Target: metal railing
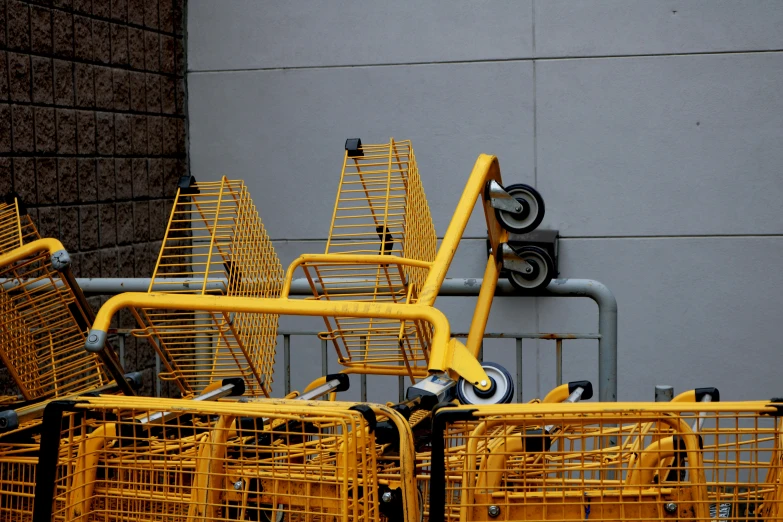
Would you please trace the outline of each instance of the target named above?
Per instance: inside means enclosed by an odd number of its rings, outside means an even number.
[[[598,332],[582,334],[560,333],[484,333],[484,339],[503,338],[512,338],[516,340],[517,382],[517,400],[522,401],[522,343],[524,339],[554,340],[556,344],[556,379],[558,384],[562,384],[562,342],[568,339],[596,339],[598,343],[598,397],[601,402],[617,401],[617,303],[612,292],[601,282],[585,279],[554,279],[547,288],[533,295],[541,297],[584,297],[592,299],[598,306]],[[150,283],[150,278],[121,279],[117,278],[85,278],[76,280],[86,294],[112,294],[130,291],[146,292]],[[477,296],[482,283],[480,278],[446,279],[439,292],[439,296]],[[314,335],[318,332],[281,330],[277,334],[283,338],[283,345],[286,393],[290,392],[290,340],[292,336],[305,336]],[[292,282],[291,295],[313,295],[309,283],[303,279],[297,279]],[[118,335],[117,343],[121,361],[124,368],[125,348],[125,339],[130,330],[111,330]],[[519,296],[506,279],[498,282],[496,295]],[[321,367],[323,376],[328,372],[327,341],[321,341]],[[362,400],[366,399],[366,375],[361,377]],[[161,381],[156,378],[156,395],[161,394]],[[156,373],[160,373],[161,362],[156,353]],[[172,281],[180,282],[184,290],[190,281],[185,279]],[[467,333],[451,333],[455,337],[466,337]],[[400,379],[400,394],[405,393]]]

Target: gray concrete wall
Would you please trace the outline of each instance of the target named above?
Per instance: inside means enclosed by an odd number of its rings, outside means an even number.
[[[783,4],[777,1],[663,0],[514,0],[486,2],[418,1],[274,2],[190,0],[188,18],[188,71],[191,170],[197,179],[245,178],[284,263],[301,253],[323,250],[346,137],[360,137],[366,143],[412,138],[438,232],[443,234],[477,154],[497,154],[505,181],[534,184],[548,204],[544,226],[561,230],[561,276],[598,279],[613,289],[619,304],[619,399],[652,399],[654,384],[672,384],[677,392],[697,386],[719,386],[725,399],[766,398],[783,393],[777,369],[782,359],[777,326],[781,316],[783,225]],[[596,305],[584,300],[505,298],[496,301],[488,329],[495,331],[596,331]],[[528,342],[524,354],[524,397],[530,399],[554,385],[554,343]],[[480,277],[485,259],[481,216],[472,220],[449,277]],[[597,378],[595,341],[566,343],[564,378]],[[293,339],[293,387],[300,387],[320,373],[317,339]],[[439,301],[456,331],[468,329],[472,299],[452,298]],[[487,342],[486,357],[515,369],[512,341]],[[370,388],[370,400],[394,400],[396,379],[383,379]],[[283,328],[318,327],[318,323],[285,319]],[[282,373],[277,373],[276,392],[282,393]]]

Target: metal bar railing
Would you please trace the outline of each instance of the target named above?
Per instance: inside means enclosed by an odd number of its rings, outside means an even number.
[[[547,288],[532,295],[540,297],[584,297],[592,299],[598,306],[598,332],[595,337],[598,341],[598,378],[599,401],[604,402],[617,401],[617,302],[611,291],[602,282],[586,279],[553,279]],[[131,291],[146,292],[151,282],[151,278],[134,278],[130,279],[110,278],[78,278],[77,282],[85,294],[114,294]],[[444,280],[438,296],[477,296],[483,281],[479,278],[455,278]],[[306,279],[296,279],[292,282],[290,295],[312,295],[310,284]],[[197,282],[186,278],[166,278],[168,290],[173,291],[178,288],[172,285],[181,284],[181,290],[187,290],[190,282]],[[507,280],[500,280],[496,289],[496,295],[519,295]],[[517,352],[518,362],[518,390],[521,390],[521,344],[518,340]],[[216,280],[208,282],[217,290],[225,289],[225,281]],[[499,337],[518,338],[512,334],[491,334]]]
[[[581,339],[594,340],[600,340],[600,335],[593,333],[485,333],[483,339],[515,339],[516,343],[517,379],[517,402],[522,402],[523,397],[522,390],[522,357],[523,339],[555,340],[557,352],[556,361],[556,375],[557,385],[562,384],[562,344],[564,340],[577,340]],[[308,337],[317,336],[319,332],[313,331],[289,331],[279,330],[278,335],[283,337],[284,361],[284,378],[286,395],[291,392],[291,368],[290,363],[291,337]],[[361,390],[360,395],[362,401],[366,401],[367,395],[367,375],[361,374],[360,379]],[[323,376],[327,374],[325,343],[322,339],[321,364]],[[404,377],[399,377],[398,382],[398,390],[401,403],[405,396]],[[467,338],[468,333],[464,332],[452,333],[452,337],[461,338]]]

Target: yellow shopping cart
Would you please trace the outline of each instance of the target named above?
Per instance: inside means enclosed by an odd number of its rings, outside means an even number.
[[[152,294],[195,295],[205,296],[220,295],[267,299],[278,297],[282,286],[283,270],[244,183],[224,178],[216,182],[197,182],[191,175],[181,179],[148,292]],[[201,392],[209,384],[226,378],[241,377],[245,380],[246,396],[268,396],[271,391],[278,317],[274,314],[218,313],[207,310],[146,308],[142,306],[131,310],[140,328],[132,333],[137,337],[147,338],[159,355],[165,368],[158,378],[174,382],[185,397]],[[182,290],[182,279],[188,280],[187,288]]]
[[[47,408],[38,474],[34,521],[181,520],[217,521],[222,520],[317,520],[376,521],[380,519],[379,495],[384,495],[377,474],[377,444],[375,426],[379,420],[390,421],[398,429],[402,484],[394,488],[401,520],[419,520],[417,499],[407,493],[415,492],[409,428],[401,415],[383,406],[257,399],[250,402],[195,403],[191,401],[112,397],[53,403]]]
[[[564,404],[462,407],[439,410],[434,416],[430,520],[646,520],[779,520],[781,499],[781,442],[780,405],[771,402],[715,403],[676,402],[672,403]]]

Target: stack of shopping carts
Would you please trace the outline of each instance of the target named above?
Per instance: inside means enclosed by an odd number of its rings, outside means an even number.
[[[0,519],[46,521],[283,521],[608,520],[779,520],[783,436],[776,402],[721,403],[716,389],[699,389],[680,395],[672,403],[587,404],[594,391],[589,381],[570,381],[529,404],[512,404],[514,385],[511,374],[499,365],[478,358],[498,279],[505,274],[517,289],[545,287],[554,275],[552,261],[542,248],[509,246],[509,234],[530,232],[542,222],[545,202],[532,186],[503,184],[496,157],[480,155],[439,245],[412,146],[407,140],[371,145],[348,139],[325,252],[299,256],[285,272],[242,181],[199,182],[189,176],[182,177],[148,292],[115,295],[94,316],[69,269],[67,254],[58,241],[39,238],[17,198],[0,205],[0,356],[21,392],[5,398],[0,417]],[[283,399],[270,399],[279,316],[322,317],[326,328],[319,336],[334,347],[342,371],[323,376]],[[447,317],[435,307],[437,296],[477,201],[484,211],[490,250],[466,343],[453,339]],[[112,317],[127,308],[138,324],[132,334],[150,343],[164,365],[159,378],[173,382],[180,398],[136,397],[131,376],[125,374],[109,341]],[[349,374],[391,375],[410,379],[405,402],[381,405],[336,400],[349,387]],[[313,291],[308,298],[291,298],[292,282],[301,275]]]

